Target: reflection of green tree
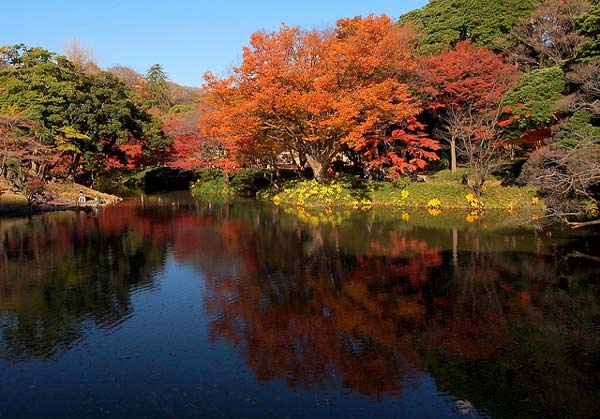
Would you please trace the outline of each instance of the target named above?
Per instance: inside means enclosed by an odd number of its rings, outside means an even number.
[[[104,234],[97,225],[87,223],[83,227],[73,220],[56,223],[47,223],[44,217],[21,227],[17,226],[4,233],[4,265],[0,273],[0,310],[10,313],[10,320],[2,325],[3,344],[0,356],[8,360],[25,359],[32,357],[44,358],[68,348],[84,335],[85,321],[92,321],[100,327],[113,325],[130,315],[132,309],[130,299],[132,287],[152,285],[152,272],[164,265],[165,255],[165,246],[151,241],[151,237],[144,237],[134,230],[116,234]]]
[[[541,417],[555,418],[576,417],[598,417],[600,410],[600,334],[593,326],[600,313],[599,287],[592,285],[589,266],[573,272],[573,265],[559,265],[525,254],[506,254],[492,253],[487,250],[465,255],[444,288],[455,294],[445,296],[456,303],[437,316],[445,320],[428,328],[419,338],[419,351],[441,390],[448,391],[460,398],[467,399],[498,417],[522,418]],[[564,280],[572,284],[566,290]]]

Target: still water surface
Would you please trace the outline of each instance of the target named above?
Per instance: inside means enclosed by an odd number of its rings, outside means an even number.
[[[139,197],[92,214],[54,213],[27,219],[0,219],[0,418],[90,417],[155,418],[209,417],[280,418],[592,418],[600,415],[600,263],[579,255],[600,256],[600,238],[589,232],[542,232],[500,227],[480,221],[469,224],[413,214],[410,218],[389,210],[361,213],[307,214],[253,202],[220,204],[196,201],[185,195]]]

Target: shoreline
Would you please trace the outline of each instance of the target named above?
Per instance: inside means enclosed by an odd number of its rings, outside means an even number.
[[[0,216],[5,217],[20,217],[25,216],[38,215],[43,213],[68,211],[79,212],[85,212],[87,213],[92,212],[95,207],[89,206],[81,206],[58,204],[42,205],[27,207],[3,207],[0,203]]]
[[[0,217],[18,217],[35,215],[50,212],[55,212],[68,211],[89,213],[98,208],[119,203],[124,199],[115,195],[108,194],[74,183],[49,183],[47,189],[48,195],[54,197],[47,202],[38,204],[28,205],[26,197],[19,193],[7,193],[0,195]],[[80,196],[84,196],[86,203],[78,203]]]
[[[227,185],[220,178],[197,181],[191,188],[192,194],[197,197],[250,197],[262,201],[269,201],[275,204],[303,208],[341,208],[356,209],[376,207],[410,209],[428,209],[448,210],[452,209],[479,212],[496,209],[508,211],[529,209],[535,211],[543,211],[545,205],[536,188],[517,186],[504,186],[499,179],[490,179],[486,184],[486,190],[481,198],[475,198],[471,188],[461,183],[459,175],[441,172],[431,176],[427,182],[414,182],[404,179],[397,181],[376,181],[347,178],[327,184],[321,184],[311,180],[294,179],[256,189],[256,193],[251,196],[238,194],[253,185],[242,184],[237,188]]]

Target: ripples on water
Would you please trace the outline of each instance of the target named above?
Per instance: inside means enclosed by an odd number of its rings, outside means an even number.
[[[598,264],[590,259],[572,257],[577,250],[597,258],[598,236],[587,233],[502,228],[493,217],[469,224],[460,213],[438,218],[416,212],[407,219],[389,209],[362,214],[343,210],[337,216],[284,209],[256,203],[210,204],[179,195],[140,198],[88,215],[66,213],[41,215],[30,220],[0,219],[0,417],[415,417],[589,418],[600,416],[600,317]]]

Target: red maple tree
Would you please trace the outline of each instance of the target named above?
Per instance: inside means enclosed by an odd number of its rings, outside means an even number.
[[[460,43],[454,48],[433,56],[421,57],[418,61],[416,69],[417,79],[417,87],[421,92],[429,108],[439,120],[441,125],[437,135],[450,144],[451,156],[451,169],[455,173],[457,163],[456,146],[457,138],[463,127],[457,127],[453,122],[457,121],[456,114],[465,111],[460,119],[483,112],[496,113],[506,92],[515,82],[517,73],[514,68],[504,63],[501,57],[485,47],[478,46],[470,41],[465,41]]]

